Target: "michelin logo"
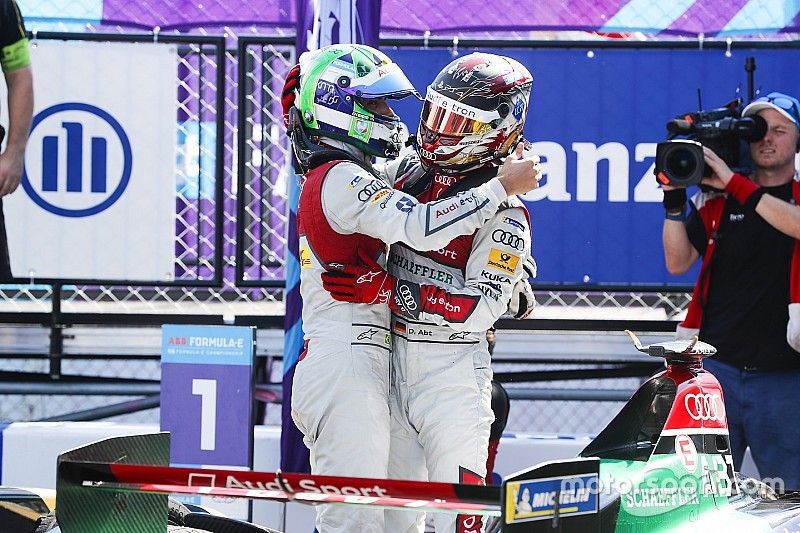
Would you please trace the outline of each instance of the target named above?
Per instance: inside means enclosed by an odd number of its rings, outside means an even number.
[[[587,475],[570,476],[512,482],[506,484],[506,523],[524,522],[548,519],[554,517],[557,505],[559,516],[564,517],[586,514],[597,513],[599,508],[599,500],[597,488],[598,479],[596,473]]]

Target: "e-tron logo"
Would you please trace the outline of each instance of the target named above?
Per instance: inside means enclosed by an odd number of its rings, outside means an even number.
[[[693,419],[699,421],[709,421],[714,420],[720,422],[725,422],[725,412],[724,403],[720,395],[716,394],[687,394],[684,399],[684,403],[689,416]]]
[[[38,113],[32,123],[22,181],[23,188],[31,199],[42,208],[57,215],[68,217],[85,217],[101,212],[115,203],[122,195],[130,181],[132,166],[132,149],[126,133],[118,121],[107,112],[91,104],[71,102],[51,106]]]

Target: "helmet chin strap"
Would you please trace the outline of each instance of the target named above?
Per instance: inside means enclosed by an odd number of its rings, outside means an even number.
[[[507,155],[513,152],[516,147],[523,140],[522,135],[514,143],[505,155],[495,155],[483,161],[459,165],[448,166],[430,165],[433,168],[440,173],[446,175],[460,175],[494,166],[500,166]]]
[[[336,139],[328,138],[320,138],[320,145],[331,148],[340,150],[346,152],[355,158],[367,162],[369,159],[369,155],[352,145]]]
[[[324,139],[324,143],[319,142],[319,137],[310,138],[303,126],[299,110],[293,107],[288,112],[288,125],[287,130],[292,142],[292,147],[300,173],[304,173],[315,166],[316,155],[328,152],[340,152],[344,159],[353,160],[366,166],[369,160],[368,155],[349,144],[332,139]]]
[[[468,163],[459,165],[443,166],[434,164],[428,165],[421,161],[422,166],[427,169],[432,169],[441,174],[448,175],[459,175],[493,166],[500,166],[507,155],[513,153],[519,143],[524,141],[523,135],[518,135],[518,137],[513,143],[507,153],[503,155],[494,155],[476,163]],[[418,143],[417,139],[418,135],[414,134],[409,136],[405,146],[413,146],[418,154]]]

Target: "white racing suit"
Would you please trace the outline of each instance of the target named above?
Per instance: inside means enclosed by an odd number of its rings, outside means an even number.
[[[390,356],[389,311],[386,305],[353,304],[334,300],[323,288],[320,276],[331,263],[358,264],[359,250],[384,263],[388,243],[404,242],[419,249],[439,249],[459,235],[471,233],[495,213],[506,195],[503,185],[496,179],[462,195],[426,205],[420,204],[413,197],[392,188],[353,162],[333,161],[318,166],[306,174],[298,211],[299,245],[303,318],[306,348],[296,368],[292,391],[292,416],[310,450],[312,472],[316,474],[378,478],[386,478],[389,448],[389,404]],[[384,510],[347,506],[323,505],[318,508],[316,525],[320,533],[347,532],[376,533],[384,531]]]
[[[389,478],[482,484],[485,477],[490,429],[494,416],[491,407],[491,368],[485,333],[507,309],[515,283],[523,277],[523,263],[531,248],[530,224],[526,208],[515,196],[503,205],[498,213],[472,235],[458,237],[443,248],[433,252],[417,251],[403,244],[392,245],[388,263],[390,274],[411,282],[405,290],[399,282],[397,291],[413,302],[402,306],[403,314],[392,315],[393,352],[392,417]],[[477,532],[482,528],[480,516],[434,514],[436,533]],[[386,531],[394,533],[423,532],[424,513],[386,510]],[[428,190],[416,195],[420,202],[438,199],[455,178],[437,175]]]

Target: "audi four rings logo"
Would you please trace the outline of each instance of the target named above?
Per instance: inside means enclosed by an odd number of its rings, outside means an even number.
[[[523,238],[513,233],[501,229],[497,229],[493,232],[492,237],[493,241],[502,244],[506,245],[520,251],[524,250],[524,242]]]
[[[709,421],[713,420],[721,422],[725,422],[725,412],[724,403],[719,394],[686,394],[684,402],[687,412],[692,419],[699,421]]]
[[[417,305],[410,288],[406,285],[399,285],[399,292],[403,300],[404,305],[407,310],[412,311],[416,309]]]
[[[390,190],[390,189],[376,180],[367,184],[366,186],[359,191],[358,196],[358,200],[365,203],[369,200],[378,192],[385,189]]]

